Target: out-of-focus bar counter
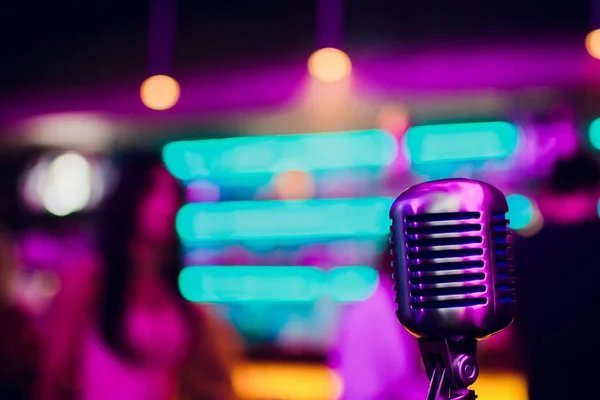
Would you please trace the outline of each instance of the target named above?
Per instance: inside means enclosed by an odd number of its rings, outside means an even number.
[[[234,372],[234,385],[239,396],[245,400],[271,400],[275,399],[288,400],[334,400],[339,398],[343,391],[343,383],[336,373],[325,366],[308,364],[284,363],[249,363],[239,365]],[[528,400],[527,392],[526,379],[521,373],[513,371],[489,371],[482,371],[473,388],[480,399],[491,400]]]

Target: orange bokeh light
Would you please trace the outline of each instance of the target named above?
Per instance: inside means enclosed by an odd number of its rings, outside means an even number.
[[[149,108],[155,110],[166,110],[174,106],[180,98],[180,86],[176,80],[166,75],[156,75],[146,79],[141,85],[140,94],[142,102]]]
[[[274,195],[279,199],[292,200],[310,199],[314,197],[316,189],[314,180],[311,174],[305,171],[295,170],[290,170],[281,173],[274,177],[273,184]]]
[[[323,48],[313,53],[308,60],[308,65],[309,73],[315,78],[321,81],[329,83],[337,82],[342,80],[348,76],[352,68],[350,59],[346,53],[338,49],[332,48]]]
[[[591,56],[597,59],[600,59],[600,29],[595,29],[597,30],[592,31],[586,36],[585,45],[588,52]]]

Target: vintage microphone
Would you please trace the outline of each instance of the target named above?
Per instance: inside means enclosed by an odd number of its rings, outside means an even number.
[[[512,322],[516,311],[514,270],[507,219],[508,204],[502,192],[488,183],[465,179],[447,179],[418,184],[404,191],[395,201],[390,209],[391,227],[391,249],[398,308],[395,314],[403,326],[417,338],[427,375],[431,382],[427,400],[472,400],[477,398],[474,391],[467,389],[478,377],[478,364],[476,358],[477,341],[499,332]]]

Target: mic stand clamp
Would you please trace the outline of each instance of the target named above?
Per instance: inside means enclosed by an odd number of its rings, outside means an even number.
[[[478,376],[479,369],[476,357],[477,340],[471,339],[451,340],[447,339],[420,338],[418,342],[422,358],[430,384],[426,400],[473,400],[477,399],[475,392],[467,388],[475,382]]]

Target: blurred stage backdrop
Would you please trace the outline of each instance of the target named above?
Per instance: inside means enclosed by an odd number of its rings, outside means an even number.
[[[324,366],[344,306],[370,298],[379,281],[375,258],[385,249],[389,230],[388,211],[392,200],[408,186],[426,180],[448,177],[464,177],[485,180],[501,188],[509,198],[511,227],[522,235],[534,235],[545,224],[536,204],[536,192],[554,161],[581,148],[600,149],[600,71],[598,31],[591,32],[586,41],[581,29],[556,37],[544,35],[528,40],[493,38],[450,45],[378,46],[336,39],[336,28],[322,23],[315,23],[319,45],[295,46],[296,52],[269,62],[241,64],[212,69],[174,68],[172,61],[150,56],[151,78],[55,88],[39,92],[31,88],[10,91],[0,107],[3,146],[0,164],[18,191],[10,200],[18,236],[20,273],[14,290],[43,323],[46,308],[60,288],[63,254],[89,251],[93,230],[88,221],[120,173],[111,160],[120,150],[150,147],[161,149],[165,165],[186,187],[188,202],[179,212],[175,226],[185,246],[186,268],[180,277],[180,290],[189,301],[212,303],[236,326],[246,342],[249,361],[236,370],[236,386],[243,398],[334,399],[343,391],[343,381]],[[485,364],[486,355],[508,350],[481,347],[485,368],[476,387],[486,400],[525,399],[525,383],[520,373],[509,365]],[[172,48],[152,39],[158,54],[170,54]],[[336,22],[335,7],[317,11]],[[168,31],[168,22],[150,22]]]

